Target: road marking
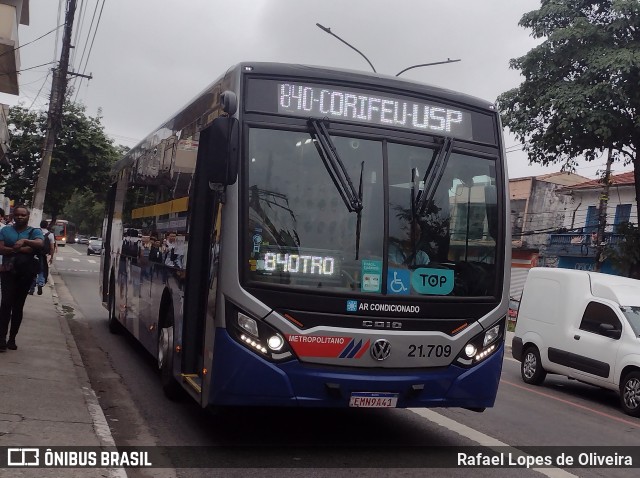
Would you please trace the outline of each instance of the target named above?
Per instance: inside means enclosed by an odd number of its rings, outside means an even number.
[[[520,385],[506,380],[500,380],[503,382],[514,387],[522,389],[532,393],[564,403],[593,413],[628,425],[632,425],[634,428],[638,428],[639,423],[636,421],[627,420],[583,405],[564,399],[555,396],[547,393],[536,390],[524,385]]]
[[[70,259],[74,262],[80,262],[80,259],[76,258],[72,258]]]
[[[493,448],[498,447],[507,447],[512,449],[514,455],[525,456],[529,456],[518,449],[463,424],[442,415],[430,409],[408,409],[412,412],[426,419],[460,435],[470,439],[482,446]],[[551,478],[577,478],[577,476],[559,468],[533,468],[531,469]],[[505,450],[498,450],[502,452]]]
[[[89,258],[88,262],[94,264],[98,263],[97,262],[96,260],[90,259]]]
[[[76,269],[72,269],[58,268],[59,271],[70,272],[82,272],[95,273],[99,273],[99,271],[97,270]]]

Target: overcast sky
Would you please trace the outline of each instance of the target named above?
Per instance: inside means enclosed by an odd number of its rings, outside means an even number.
[[[539,7],[538,0],[184,0],[78,0],[73,37],[72,70],[93,75],[93,79],[69,82],[76,88],[74,98],[86,105],[88,114],[93,116],[101,109],[106,132],[119,144],[133,146],[231,66],[241,61],[268,61],[300,63],[370,71],[370,67],[360,55],[315,26],[321,23],[364,53],[379,73],[393,75],[410,65],[455,59],[461,62],[409,70],[403,77],[456,90],[492,101],[501,93],[518,85],[522,79],[518,72],[509,69],[509,60],[524,54],[538,43],[518,23],[523,14]],[[63,28],[31,44],[26,44],[62,24],[65,11],[58,18],[59,0],[30,0],[30,24],[19,27],[21,71],[59,59]],[[46,109],[52,82],[47,65],[20,73],[20,97],[0,93],[0,103]],[[529,165],[525,154],[513,146],[519,143],[509,135],[505,138],[508,154],[510,178],[557,172],[561,167]],[[576,173],[592,178],[604,164],[604,160],[580,165]]]

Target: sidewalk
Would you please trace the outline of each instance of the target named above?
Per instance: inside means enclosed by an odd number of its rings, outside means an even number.
[[[41,296],[28,296],[24,311],[24,318],[16,341],[18,349],[0,354],[0,446],[13,447],[46,446],[116,446],[96,396],[92,389],[81,358],[63,312],[59,304],[53,280],[58,276],[52,275]],[[21,468],[11,470],[11,476],[26,476],[105,477],[127,476],[123,469],[79,469],[75,468],[57,469],[34,469]],[[6,463],[7,456],[0,456],[0,463]]]
[[[512,348],[512,341],[515,334],[514,332],[506,331],[505,346],[505,358],[513,358],[511,354]]]

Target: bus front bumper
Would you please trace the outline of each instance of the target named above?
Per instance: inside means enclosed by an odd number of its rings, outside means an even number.
[[[479,364],[471,368],[454,366],[426,369],[361,369],[313,365],[302,363],[296,359],[282,363],[271,363],[236,342],[228,335],[225,329],[217,329],[214,359],[211,378],[211,391],[208,405],[229,406],[348,407],[352,392],[376,392],[398,394],[397,407],[443,407],[486,408],[494,405],[501,372],[504,349],[504,342],[495,353]]]

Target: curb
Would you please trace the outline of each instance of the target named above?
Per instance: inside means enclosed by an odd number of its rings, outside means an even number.
[[[95,393],[91,386],[84,364],[71,331],[60,302],[55,285],[55,281],[51,269],[47,286],[51,287],[51,291],[54,305],[57,312],[60,325],[65,337],[65,340],[73,362],[76,374],[90,417],[91,417],[96,435],[101,447],[116,447],[116,445],[107,422],[106,418]],[[127,478],[127,474],[125,468],[106,468],[109,478]],[[59,277],[59,282],[65,282]]]

